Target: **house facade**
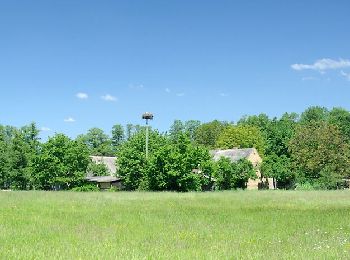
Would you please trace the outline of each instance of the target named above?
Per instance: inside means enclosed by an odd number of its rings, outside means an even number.
[[[214,161],[218,161],[222,157],[229,158],[232,162],[236,162],[242,159],[246,159],[251,162],[254,167],[256,171],[257,179],[249,179],[247,186],[247,190],[256,190],[261,188],[265,188],[274,189],[273,182],[273,178],[267,178],[263,177],[260,171],[259,167],[262,162],[262,159],[259,154],[255,148],[250,148],[240,149],[236,149],[218,150],[214,150],[210,151]]]
[[[94,183],[102,190],[107,190],[114,187],[118,189],[122,189],[122,182],[120,178],[116,177],[117,168],[116,167],[116,162],[117,158],[116,157],[96,156],[90,156],[90,160],[91,159],[93,163],[100,164],[104,164],[106,167],[108,171],[109,175],[107,176],[94,176],[94,172],[87,173],[88,175],[85,179],[89,182]]]

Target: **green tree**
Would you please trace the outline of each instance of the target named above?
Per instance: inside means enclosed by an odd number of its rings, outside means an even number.
[[[195,137],[197,129],[200,127],[201,123],[200,121],[196,120],[189,120],[184,123],[184,128],[186,133],[189,137],[192,143],[193,142],[195,141]]]
[[[119,124],[117,124],[113,126],[112,131],[112,144],[115,150],[125,141],[125,135],[123,126]]]
[[[7,142],[5,129],[1,124],[0,126],[0,188],[7,188],[8,186],[8,182],[10,166],[9,155],[9,149],[8,142]]]
[[[328,109],[324,107],[317,106],[313,106],[308,108],[301,114],[300,121],[301,124],[306,124],[318,122],[324,122],[328,121],[329,113]]]
[[[241,125],[237,126],[229,126],[222,132],[217,141],[217,147],[222,149],[243,148],[252,148],[252,147],[256,148],[261,156],[263,156],[265,151],[265,143],[264,138],[258,128],[253,126],[248,126]]]
[[[196,130],[194,136],[194,140],[196,144],[203,145],[208,148],[211,149],[216,148],[216,146],[218,138],[222,133],[229,125],[227,122],[223,122],[216,120],[214,120],[214,121],[200,125]]]
[[[86,173],[88,164],[90,163],[89,152],[85,144],[78,141],[74,141],[62,134],[57,134],[53,137],[52,137],[43,145],[41,153],[34,158],[32,165],[33,173],[34,171],[33,180],[34,188],[47,190],[56,189],[70,189],[79,186],[84,180]]]
[[[349,143],[350,139],[350,112],[342,108],[333,108],[329,113],[329,123],[338,126],[339,130],[341,131],[343,135],[348,141]]]
[[[144,182],[147,182],[147,169],[149,161],[150,160],[146,160],[145,147],[145,128],[139,132],[131,136],[130,139],[123,143],[117,153],[117,160],[118,172],[119,176],[123,178],[123,183],[126,190],[135,190],[147,186]],[[156,151],[166,144],[166,138],[157,132],[158,131],[151,130],[149,132],[149,151],[150,157]]]
[[[37,127],[36,123],[34,122],[33,122],[28,125],[23,127],[22,126],[21,132],[22,130],[24,140],[30,147],[33,153],[37,153],[39,149],[40,145],[40,140],[39,135],[40,131]]]
[[[266,155],[274,155],[281,156],[286,155],[284,156],[291,157],[288,149],[288,145],[290,140],[295,132],[295,128],[297,125],[297,114],[290,114],[286,113],[279,119],[274,118],[269,125],[269,127],[266,133]]]
[[[313,182],[321,177],[321,173],[330,172],[337,174],[339,180],[344,177],[348,177],[350,169],[350,150],[349,145],[345,140],[341,132],[337,126],[324,122],[317,122],[315,121],[306,125],[302,125],[297,127],[295,135],[291,140],[289,146],[293,162],[293,168],[299,173],[298,177],[300,182],[304,180]]]
[[[265,114],[262,113],[262,114],[250,116],[245,116],[240,119],[237,123],[237,125],[251,126],[259,128],[261,132],[265,132],[268,131],[270,123],[270,121],[269,117]]]
[[[100,163],[90,162],[87,168],[87,174],[90,176],[108,176],[110,175],[109,171],[107,167],[104,163]]]
[[[171,126],[169,132],[169,136],[174,140],[178,138],[178,136],[185,132],[185,128],[184,123],[180,120],[175,120]]]
[[[98,128],[93,128],[88,131],[86,135],[81,135],[77,137],[77,140],[84,143],[89,149],[91,155],[104,156],[114,156],[114,151],[112,145],[112,141],[109,136],[105,134],[103,130]]]
[[[207,186],[210,181],[210,176],[211,172],[209,171],[207,166],[209,165],[211,158],[208,150],[202,147],[198,147],[192,143],[189,137],[186,133],[183,133],[178,135],[176,142],[169,140],[159,149],[155,151],[150,159],[147,171],[148,175],[148,184],[150,190],[161,190],[184,191],[196,191],[201,190],[203,186]],[[194,169],[200,170],[196,172],[193,172]]]
[[[10,161],[9,178],[9,184],[12,189],[24,190],[30,187],[30,174],[29,167],[31,155],[30,152],[30,143],[27,143],[24,136],[22,131],[16,130],[10,145],[9,154]]]
[[[131,124],[127,124],[126,127],[126,140],[128,140],[132,137],[133,133],[133,125]]]
[[[247,187],[247,183],[250,178],[254,179],[256,178],[256,174],[255,170],[253,166],[250,162],[245,159],[242,159],[237,162],[232,162],[229,158],[221,157],[215,164],[214,176],[216,179],[216,189],[221,190],[227,190],[240,188],[244,189]]]
[[[295,173],[292,169],[291,159],[285,155],[277,156],[275,153],[266,157],[263,162],[260,168],[263,176],[275,179],[274,180],[274,184],[275,188],[283,189],[287,189],[292,188],[295,182],[295,177],[296,179]]]

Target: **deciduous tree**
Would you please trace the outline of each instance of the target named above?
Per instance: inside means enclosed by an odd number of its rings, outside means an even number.
[[[302,125],[297,127],[295,135],[290,142],[289,147],[293,161],[294,170],[295,169],[304,175],[297,177],[312,181],[321,177],[321,172],[324,172],[326,168],[328,173],[329,172],[337,173],[338,179],[349,176],[350,167],[350,160],[349,145],[345,140],[341,132],[337,126],[324,122],[315,122],[315,121],[306,125]]]
[[[221,134],[218,139],[217,143],[217,147],[222,149],[243,148],[252,148],[252,147],[256,148],[261,156],[263,156],[265,151],[265,145],[264,138],[258,128],[253,126],[244,126],[241,125],[237,126],[230,126],[225,129]]]

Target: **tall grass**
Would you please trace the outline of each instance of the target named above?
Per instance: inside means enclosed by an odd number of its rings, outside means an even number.
[[[350,191],[321,191],[295,192],[274,191],[252,192],[237,191],[233,192],[200,193],[95,193],[51,192],[0,192],[0,259],[224,259],[350,259]]]

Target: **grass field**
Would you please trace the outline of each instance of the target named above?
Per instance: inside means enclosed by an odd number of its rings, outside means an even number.
[[[281,191],[246,192],[239,191],[233,192],[201,193],[82,193],[60,192],[0,192],[0,259],[164,259],[350,259],[350,191],[311,192]]]

